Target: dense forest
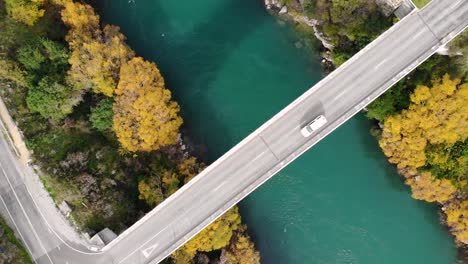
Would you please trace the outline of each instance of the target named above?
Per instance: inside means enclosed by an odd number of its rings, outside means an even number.
[[[155,63],[147,61],[140,57],[125,43],[126,39],[117,26],[103,25],[92,6],[79,1],[65,0],[44,1],[40,0],[0,0],[0,94],[23,133],[28,147],[33,154],[34,166],[52,197],[58,204],[66,201],[73,210],[70,219],[80,231],[93,234],[106,227],[120,233],[169,196],[203,169],[205,165],[187,151],[179,131],[183,121],[179,113],[179,105],[173,100]],[[176,263],[206,263],[210,261],[226,261],[223,263],[259,263],[260,258],[241,220],[238,209],[234,207],[173,254],[169,261]]]

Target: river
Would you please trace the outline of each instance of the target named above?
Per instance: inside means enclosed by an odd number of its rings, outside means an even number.
[[[179,2],[174,0],[98,0],[96,4],[104,21],[120,26],[130,45],[139,55],[156,62],[181,107],[186,129],[194,141],[206,147],[208,160],[214,160],[323,77],[318,55],[297,46],[298,37],[292,29],[266,13],[260,1],[252,0],[196,0]],[[333,263],[355,263],[370,264],[383,263],[433,264],[455,263],[456,251],[451,238],[437,220],[436,206],[411,199],[409,189],[401,181],[394,168],[387,163],[374,138],[369,134],[370,122],[361,114],[349,121],[241,202],[241,213],[262,256],[262,263],[282,264]]]

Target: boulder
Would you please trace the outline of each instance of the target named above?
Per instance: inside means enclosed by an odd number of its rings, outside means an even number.
[[[380,8],[382,12],[385,16],[389,16],[390,15],[402,4],[403,0],[376,0],[376,3]]]
[[[288,9],[287,6],[283,6],[278,13],[279,14],[281,15],[286,14],[288,13]]]

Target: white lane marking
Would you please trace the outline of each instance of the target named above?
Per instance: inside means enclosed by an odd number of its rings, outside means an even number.
[[[169,226],[166,226],[166,227],[154,235],[143,243],[142,246],[139,247],[133,251],[120,261],[118,264],[120,264],[122,263],[136,252],[140,250],[144,256],[144,252],[140,249],[142,248],[161,233],[166,230]],[[262,156],[261,154],[263,154],[269,151],[264,151],[254,159],[248,163],[247,164],[246,166],[251,163],[256,161],[256,160]],[[215,218],[211,220],[209,224],[208,224],[204,227],[208,226],[211,223],[215,221],[218,217]],[[195,236],[198,232],[197,233],[190,237],[189,239],[190,239]],[[224,210],[225,213],[231,207],[229,207],[228,209]],[[169,196],[168,200],[170,198]]]
[[[3,119],[2,121],[0,117],[0,124],[2,128],[2,129],[6,135],[8,139],[8,141],[10,141],[12,147],[18,157],[20,157],[20,155],[12,138],[11,137],[10,133],[8,131],[5,126],[3,122]]]
[[[153,246],[146,248],[148,249],[142,250],[142,253],[147,259],[151,254],[159,245],[159,243],[154,244]]]
[[[385,63],[388,59],[386,59],[388,58],[384,59],[375,66],[374,68],[377,69]]]
[[[23,206],[14,188],[4,170],[3,167],[0,167],[2,172],[4,176],[7,180],[8,184],[9,184],[12,191],[22,210],[24,215],[28,222],[31,227],[32,230],[39,243],[40,247],[42,248],[50,262],[51,263],[53,264],[54,263],[50,257],[34,227]]]
[[[154,238],[167,229],[170,226],[167,226],[164,228],[156,234],[154,235],[141,246],[136,249],[129,254],[118,263],[119,264],[123,263],[123,262],[136,252],[140,250],[143,246],[149,243],[149,241],[153,240]]]
[[[224,182],[220,184],[215,188],[211,190],[213,191],[211,192],[215,192],[221,188],[225,185],[225,182]]]
[[[0,194],[0,199],[2,202],[8,214],[21,238],[27,250],[28,250],[31,257],[33,256],[32,252],[27,243],[27,240],[25,240],[20,230],[11,214],[11,213],[7,207],[7,206],[4,200]]]

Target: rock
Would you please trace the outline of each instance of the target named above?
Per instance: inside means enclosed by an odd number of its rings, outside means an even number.
[[[448,49],[447,45],[443,45],[445,46],[441,46],[436,52],[437,54],[442,55],[450,55],[449,48]]]
[[[390,15],[402,4],[403,0],[376,0],[376,3],[380,8],[382,12],[385,16],[389,16]]]
[[[279,14],[281,15],[286,14],[288,13],[288,9],[287,6],[283,6],[278,13]]]
[[[66,201],[64,201],[59,205],[59,209],[61,213],[67,217],[69,216],[72,211],[72,210]]]
[[[6,256],[7,252],[7,247],[5,245],[1,245],[0,243],[0,255],[4,255],[1,257],[4,259],[8,259],[12,258],[10,256]],[[0,258],[0,263],[9,263],[7,262],[2,262]]]

